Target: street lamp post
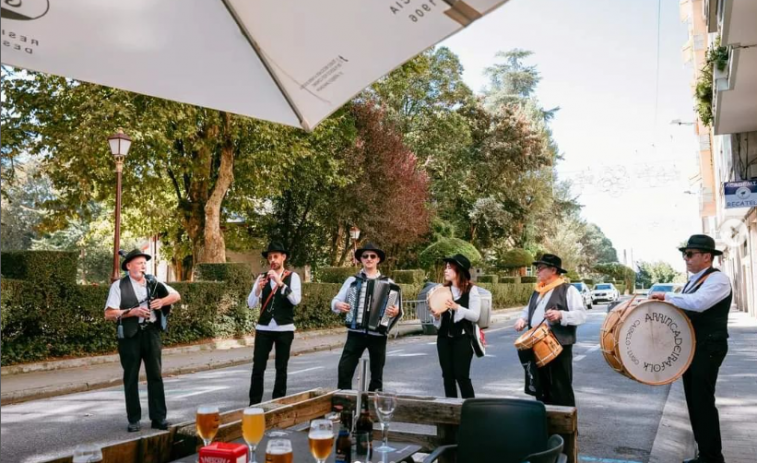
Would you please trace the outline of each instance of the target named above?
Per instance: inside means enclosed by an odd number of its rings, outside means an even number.
[[[116,169],[116,189],[115,222],[114,244],[113,255],[113,268],[111,280],[113,283],[120,278],[119,259],[120,237],[120,221],[121,203],[122,175],[123,163],[131,144],[131,138],[119,128],[118,132],[108,137],[108,141],[112,155],[114,156]]]
[[[357,242],[359,238],[361,231],[358,227],[354,226],[352,226],[349,231],[351,239],[352,239],[353,243],[353,261],[356,265],[358,263],[358,259],[355,256],[355,255],[357,248]]]

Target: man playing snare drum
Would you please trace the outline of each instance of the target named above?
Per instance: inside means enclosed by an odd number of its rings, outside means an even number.
[[[683,376],[683,384],[691,423],[698,450],[698,458],[683,461],[685,463],[724,463],[719,422],[719,415],[715,403],[715,389],[720,366],[725,358],[728,348],[727,342],[728,334],[727,329],[728,315],[732,299],[731,282],[725,274],[712,267],[713,258],[723,253],[715,248],[714,239],[706,235],[692,235],[685,246],[680,248],[688,270],[692,275],[681,293],[652,293],[649,298],[669,302],[684,310],[691,321],[695,332],[696,344],[693,360]]]
[[[562,352],[553,360],[536,371],[532,361],[523,363],[526,370],[526,392],[547,404],[569,406],[575,406],[575,398],[572,386],[572,346],[576,341],[576,327],[586,321],[585,305],[578,290],[565,281],[560,275],[568,272],[561,267],[562,263],[558,255],[544,254],[540,260],[533,262],[537,272],[537,283],[528,305],[523,309],[522,316],[515,322],[515,329],[519,331],[539,325],[543,319],[547,323],[557,340],[563,347]]]

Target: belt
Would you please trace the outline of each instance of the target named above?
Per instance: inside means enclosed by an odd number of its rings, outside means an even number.
[[[150,322],[145,322],[140,324],[139,325],[139,326],[141,330],[145,330],[153,328],[156,326],[156,323]]]

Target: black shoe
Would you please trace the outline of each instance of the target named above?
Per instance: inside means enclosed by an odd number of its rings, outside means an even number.
[[[153,420],[152,423],[151,427],[154,429],[164,430],[168,430],[170,423],[164,419],[162,420]]]
[[[141,426],[140,422],[135,422],[137,423],[129,423],[127,429],[128,432],[138,432],[141,430]]]

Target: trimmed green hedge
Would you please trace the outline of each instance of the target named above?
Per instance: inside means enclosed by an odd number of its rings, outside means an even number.
[[[40,282],[52,282],[58,284],[76,284],[78,253],[65,251],[10,251],[0,253],[0,258],[2,262],[2,276],[7,278]]]
[[[533,261],[535,260],[531,253],[521,248],[514,248],[504,253],[500,259],[500,266],[503,268],[509,268],[514,269],[531,266]]]
[[[421,269],[410,269],[406,270],[395,270],[390,273],[390,277],[398,284],[418,285],[422,285],[425,280],[425,272]]]
[[[492,293],[492,308],[497,309],[517,306],[526,305],[534,289],[532,284],[514,283],[516,284],[503,284],[477,283],[477,285],[488,290]]]
[[[505,276],[499,275],[499,276],[498,280],[500,284],[512,284],[521,283],[521,277]]]
[[[537,282],[537,278],[534,276],[525,276],[521,277],[521,283],[530,283],[532,284]]]
[[[316,280],[321,283],[337,283],[342,284],[348,278],[357,274],[359,270],[357,267],[324,267],[317,270]]]
[[[499,277],[496,275],[486,274],[488,275],[479,275],[477,278],[477,282],[480,283],[488,283],[497,284],[499,281]]]

